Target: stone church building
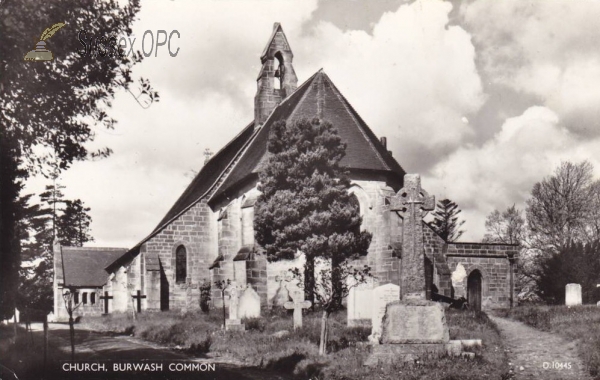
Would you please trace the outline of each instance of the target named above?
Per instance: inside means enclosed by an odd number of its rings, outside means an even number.
[[[272,125],[279,120],[293,121],[302,118],[318,118],[332,123],[347,146],[346,154],[340,165],[349,170],[352,186],[350,190],[358,202],[363,220],[363,228],[372,233],[373,237],[365,262],[371,266],[375,279],[372,287],[389,283],[401,285],[400,270],[402,263],[403,219],[390,208],[390,200],[404,185],[405,171],[388,150],[385,136],[378,139],[322,69],[299,85],[293,64],[294,56],[281,26],[277,22],[260,59],[263,66],[258,73],[254,120],[241,129],[237,136],[210,158],[153,231],[131,249],[55,247],[55,316],[64,316],[62,297],[63,287],[75,288],[87,302],[76,313],[100,313],[135,309],[152,311],[199,308],[200,288],[202,284],[228,279],[240,285],[252,286],[260,296],[262,306],[270,307],[280,302],[285,285],[284,274],[289,267],[300,265],[303,259],[301,255],[294,261],[268,263],[254,239],[253,221],[254,205],[259,194],[257,190],[258,174],[267,161],[267,142]],[[508,245],[445,242],[423,221],[422,245],[425,256],[426,295],[431,298],[433,292],[450,297],[464,296],[477,308],[509,307],[513,304],[516,246]],[[221,305],[221,295],[213,284],[212,301],[215,306]]]

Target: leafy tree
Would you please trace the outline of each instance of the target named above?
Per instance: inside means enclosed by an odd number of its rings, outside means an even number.
[[[526,215],[531,237],[532,246],[541,250],[546,253],[557,252],[568,245],[571,241],[579,242],[586,241],[588,237],[586,231],[589,225],[591,214],[590,210],[593,203],[592,193],[593,177],[593,167],[589,162],[585,161],[580,163],[563,162],[555,171],[554,175],[550,176],[535,184],[531,192],[531,197],[527,202]]]
[[[58,229],[57,238],[62,245],[75,246],[81,247],[86,243],[94,240],[90,233],[90,226],[92,219],[89,214],[90,208],[84,206],[83,202],[79,199],[66,202],[66,207],[62,215],[60,215],[58,222],[59,227]]]
[[[515,288],[521,301],[536,298],[535,294],[536,264],[536,251],[530,248],[527,238],[527,227],[523,212],[514,205],[502,212],[495,210],[487,216],[485,224],[486,229],[486,233],[483,239],[484,243],[518,244],[520,249],[518,260],[516,260],[516,265]]]
[[[486,219],[485,226],[487,231],[482,242],[491,243],[520,244],[524,243],[526,230],[525,220],[522,215],[522,211],[516,208],[516,204],[501,212],[495,209]]]
[[[459,229],[465,222],[464,220],[459,222],[458,220],[458,216],[461,212],[456,203],[448,199],[443,199],[437,203],[436,208],[433,214],[434,219],[429,225],[444,239],[449,242],[457,241],[462,236],[465,231]]]
[[[132,82],[130,69],[142,60],[141,53],[104,56],[81,55],[82,46],[76,36],[82,29],[97,37],[126,36],[131,34],[131,26],[140,8],[139,0],[131,0],[126,4],[116,1],[84,0],[76,5],[59,0],[37,1],[32,0],[10,1],[2,3],[0,25],[0,114],[0,287],[0,313],[2,317],[9,317],[14,309],[21,248],[16,234],[19,196],[23,179],[32,173],[67,169],[73,161],[109,155],[111,149],[105,148],[89,152],[87,143],[92,140],[98,127],[113,128],[115,121],[106,113],[117,90],[123,88],[128,90]],[[67,24],[45,42],[55,58],[51,61],[24,61],[24,56],[35,44],[45,29],[59,22]],[[141,90],[149,91],[144,81]]]
[[[342,143],[337,131],[330,123],[303,119],[288,125],[283,120],[273,125],[268,142],[269,160],[259,175],[260,183],[258,188],[261,193],[255,206],[256,212],[254,222],[256,241],[265,248],[269,261],[293,259],[299,250],[305,255],[304,280],[305,297],[314,304],[315,286],[315,259],[319,257],[330,260],[332,268],[337,268],[346,261],[366,254],[372,237],[370,233],[360,230],[361,219],[358,207],[348,192],[350,184],[347,174],[338,164],[345,154],[346,145]],[[341,305],[342,295],[342,280],[340,271],[333,270],[332,277],[334,304]]]

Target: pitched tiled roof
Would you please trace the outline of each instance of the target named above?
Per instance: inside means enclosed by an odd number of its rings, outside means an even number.
[[[347,143],[346,154],[340,162],[341,166],[351,170],[366,170],[386,172],[402,180],[405,173],[401,167],[380,142],[375,135],[334,85],[326,74],[321,70],[310,78],[276,108],[259,131],[248,145],[240,159],[214,194],[212,199],[218,198],[249,177],[258,174],[267,160],[267,142],[272,125],[279,120],[285,120],[289,122],[302,118],[312,118],[316,116],[323,120],[331,122],[337,130],[343,142]]]
[[[331,122],[338,130],[340,136],[347,145],[346,154],[340,165],[351,170],[367,170],[387,173],[401,182],[405,172],[390,154],[335,86],[321,69],[300,86],[292,94],[276,107],[263,126],[255,129],[254,121],[220,151],[209,160],[153,231],[153,232],[136,245],[135,249],[156,234],[176,218],[208,194],[212,187],[218,184],[211,200],[226,194],[240,183],[257,176],[268,156],[267,145],[270,129],[275,122],[281,120],[291,121],[305,117],[310,118],[317,116],[323,120]]]
[[[110,264],[127,252],[127,248],[108,248],[86,247],[61,247],[62,261],[64,272],[64,286],[75,286],[82,287],[86,286],[95,287],[99,287],[106,284],[109,274],[105,269]]]
[[[202,198],[228,166],[236,155],[244,146],[254,132],[254,123],[252,122],[247,127],[222,149],[214,155],[211,158],[202,168],[175,203],[163,218],[151,234],[144,241],[167,225],[173,219],[186,210]]]

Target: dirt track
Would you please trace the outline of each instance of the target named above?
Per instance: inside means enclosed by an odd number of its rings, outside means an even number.
[[[569,342],[554,334],[535,329],[520,322],[490,315],[491,319],[498,325],[505,344],[509,350],[508,355],[517,379],[549,379],[568,379],[587,380],[592,378],[578,356],[576,342]]]

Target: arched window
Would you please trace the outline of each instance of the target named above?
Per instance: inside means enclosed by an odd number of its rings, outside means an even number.
[[[177,248],[176,253],[176,283],[183,283],[186,281],[187,273],[187,255],[186,248],[182,245]]]
[[[90,301],[93,306],[96,302],[96,293],[92,292],[90,295]]]
[[[88,301],[87,295],[89,294],[87,292],[83,292],[85,293],[82,293],[82,303],[85,305],[87,305]]]
[[[275,67],[275,72],[274,77],[275,75],[274,87],[275,89],[279,89],[283,88],[284,77],[285,71],[284,62],[282,54],[278,51],[275,55],[275,58],[273,63]]]

